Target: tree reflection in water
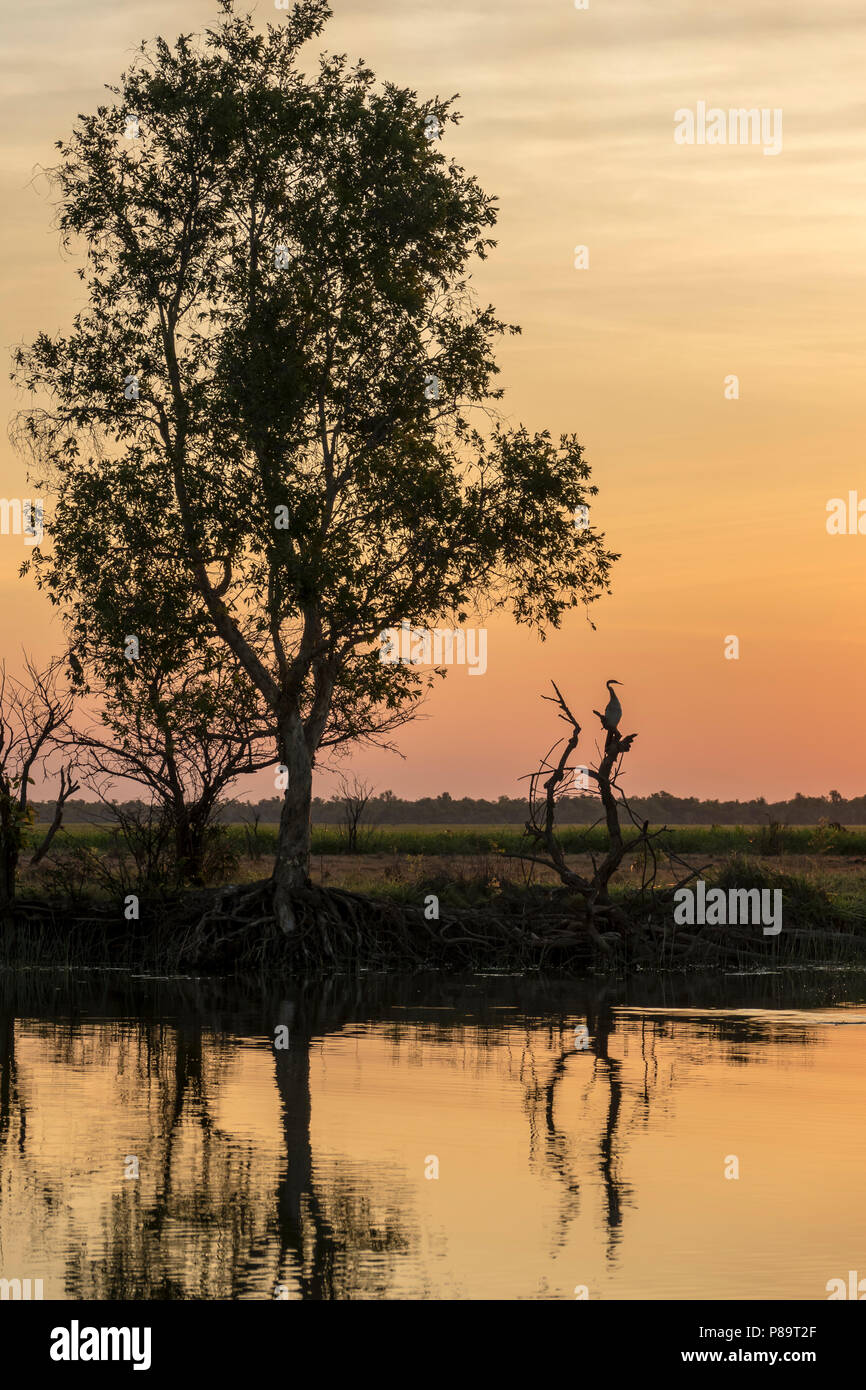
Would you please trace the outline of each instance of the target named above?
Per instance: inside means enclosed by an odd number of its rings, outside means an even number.
[[[418,1255],[421,1234],[413,1186],[402,1171],[379,1168],[374,1190],[359,1162],[313,1152],[311,1057],[349,1026],[372,1026],[395,1054],[407,1040],[452,1050],[452,1065],[489,1073],[521,1091],[529,1126],[529,1166],[551,1172],[560,1192],[553,1247],[563,1248],[588,1181],[601,1189],[607,1260],[614,1261],[633,1191],[626,1177],[628,1138],[675,1091],[673,1066],[660,1076],[656,1046],[679,1026],[664,1010],[685,999],[712,1007],[723,1001],[720,980],[674,985],[649,978],[639,986],[555,979],[528,982],[514,977],[333,979],[271,991],[237,981],[138,982],[118,976],[55,979],[35,973],[0,978],[0,1230],[26,1205],[35,1247],[63,1251],[65,1295],[85,1299],[272,1298],[282,1285],[288,1297],[315,1300],[393,1296],[402,1264]],[[71,1080],[104,1072],[113,1133],[135,1146],[142,1167],[139,1181],[107,1181],[99,1168],[90,1189],[71,1152],[67,1172],[48,1160],[33,1139],[36,1076],[63,1079],[65,1067]],[[240,1137],[214,1119],[220,1087],[243,1047],[269,1050],[277,1096],[280,1132],[269,1151],[252,1136]],[[760,1061],[768,1038],[802,1044],[815,1040],[803,1026],[708,1014],[690,1021],[691,1048],[677,1053],[683,1073],[702,1064],[708,1041],[723,1047],[729,1064]],[[751,992],[756,1008],[810,1002],[794,996],[791,978],[740,983],[740,1001]],[[622,1059],[638,1040],[643,1067],[626,1085]],[[589,1050],[574,1048],[574,1024],[586,1022]],[[275,1025],[288,1026],[290,1046],[272,1047]],[[436,1294],[422,1268],[413,1295]]]

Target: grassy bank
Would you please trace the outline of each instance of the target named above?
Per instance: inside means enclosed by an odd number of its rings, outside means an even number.
[[[0,934],[0,961],[8,965],[109,965],[115,968],[207,972],[261,968],[287,972],[403,969],[594,970],[624,974],[643,969],[698,969],[745,970],[866,964],[866,882],[850,872],[827,877],[786,872],[766,860],[733,855],[703,873],[708,883],[724,888],[781,890],[784,907],[783,929],[778,935],[764,935],[761,925],[683,926],[675,925],[670,881],[651,895],[628,877],[611,886],[615,912],[603,937],[588,935],[581,899],[560,885],[515,881],[490,872],[435,872],[436,857],[420,857],[415,876],[371,885],[363,894],[343,886],[315,883],[295,896],[296,929],[287,936],[278,931],[267,879],[141,896],[139,919],[126,922],[120,900],[21,895],[14,921]],[[425,910],[435,900],[435,914]]]
[[[336,827],[318,827],[313,834],[312,887],[298,899],[299,920],[305,924],[292,940],[278,934],[274,924],[268,884],[278,828],[273,825],[221,827],[202,887],[177,887],[173,875],[147,876],[103,825],[72,825],[58,837],[49,860],[35,868],[23,859],[15,927],[0,933],[0,958],[7,963],[108,964],[121,968],[220,970],[263,966],[289,970],[402,969],[582,969],[702,968],[741,969],[866,961],[866,829],[827,827],[673,827],[653,845],[676,856],[671,863],[660,853],[654,896],[641,890],[645,866],[640,855],[626,855],[610,887],[616,927],[607,943],[589,940],[582,899],[562,886],[553,870],[520,859],[526,843],[516,826],[403,826],[370,828],[352,854]],[[782,890],[785,924],[779,937],[764,937],[761,927],[677,928],[673,920],[672,888],[691,869],[713,886]],[[571,871],[592,877],[592,856],[607,848],[604,828],[562,827],[560,834]],[[129,923],[122,910],[129,892],[140,898],[140,919]],[[431,919],[425,908],[435,899],[437,915]]]

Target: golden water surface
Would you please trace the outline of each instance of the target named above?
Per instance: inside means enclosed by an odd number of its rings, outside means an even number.
[[[0,982],[0,1277],[42,1279],[45,1298],[775,1299],[827,1299],[827,1281],[866,1269],[866,1207],[864,1203],[866,988],[857,976],[784,974],[684,982],[647,979],[638,986],[496,976],[349,979],[265,989],[228,981],[129,979],[117,974],[3,976]]]

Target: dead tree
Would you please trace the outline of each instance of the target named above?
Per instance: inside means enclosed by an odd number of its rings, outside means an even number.
[[[7,916],[14,900],[16,874],[26,832],[32,821],[30,791],[36,770],[49,775],[49,759],[60,747],[74,701],[73,692],[59,689],[59,677],[65,665],[65,657],[55,658],[41,671],[31,658],[25,655],[23,676],[13,677],[7,672],[5,663],[0,663],[0,913]],[[74,755],[67,756],[61,771],[61,790],[55,814],[55,822],[47,837],[50,842],[62,822],[63,804],[77,787],[73,778]]]
[[[355,775],[350,779],[344,774],[340,774],[338,779],[339,785],[339,800],[342,817],[340,828],[346,842],[347,851],[352,854],[358,850],[361,823],[374,789],[372,785],[361,780]]]
[[[98,725],[73,735],[82,755],[85,779],[115,821],[123,838],[128,839],[129,826],[124,824],[111,793],[118,782],[130,782],[144,789],[149,806],[160,809],[160,817],[148,814],[140,824],[150,826],[161,844],[163,819],[171,827],[178,877],[200,884],[204,873],[206,852],[223,796],[238,779],[271,767],[275,758],[271,731],[261,718],[254,691],[229,668],[191,657],[182,672],[158,665],[115,682],[104,681],[96,690],[101,702]]]
[[[60,784],[52,820],[47,832],[31,858],[30,863],[31,868],[38,865],[48,852],[57,833],[61,827],[66,802],[80,789],[80,783],[75,780],[76,770],[73,765],[63,765],[60,769]]]
[[[630,924],[629,916],[610,898],[609,885],[625,857],[638,853],[644,857],[640,897],[645,898],[653,893],[659,862],[654,841],[666,832],[666,827],[650,832],[648,820],[642,822],[633,814],[618,783],[624,756],[630,751],[637,734],[620,734],[617,724],[595,709],[604,733],[604,749],[596,767],[585,767],[585,775],[596,783],[604,814],[594,824],[606,823],[608,845],[603,855],[589,854],[594,872],[588,877],[569,867],[563,847],[556,833],[556,818],[559,802],[574,792],[577,768],[572,761],[581,736],[581,727],[555,683],[551,682],[556,695],[541,697],[557,706],[559,716],[570,728],[569,737],[556,743],[529,779],[529,817],[525,824],[525,833],[536,853],[523,853],[518,857],[552,869],[574,896],[574,903],[591,936],[607,950],[612,939],[626,933]],[[624,835],[619,812],[624,811],[631,824]],[[690,871],[685,881],[699,871]]]

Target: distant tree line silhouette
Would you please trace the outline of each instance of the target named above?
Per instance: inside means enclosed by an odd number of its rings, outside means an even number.
[[[846,799],[833,789],[825,796],[807,796],[798,792],[792,799],[772,802],[760,797],[745,801],[721,801],[679,796],[663,791],[629,800],[635,815],[653,824],[692,825],[757,825],[774,822],[790,825],[815,825],[821,820],[848,825],[866,825],[866,795]],[[369,800],[366,817],[369,825],[443,825],[524,824],[526,817],[526,798],[501,796],[496,799],[454,798],[448,793],[409,801],[386,791]],[[281,799],[274,797],[253,802],[234,801],[220,806],[217,817],[223,824],[244,823],[257,815],[263,824],[279,822]],[[601,804],[594,794],[563,798],[559,810],[559,824],[589,824],[598,819]],[[96,823],[107,818],[105,809],[93,801],[71,800],[66,803],[64,818],[67,823]],[[343,800],[336,796],[326,799],[315,797],[312,802],[313,825],[337,825],[344,816]],[[37,821],[50,822],[55,803],[32,803]],[[129,802],[131,808],[141,803]]]

